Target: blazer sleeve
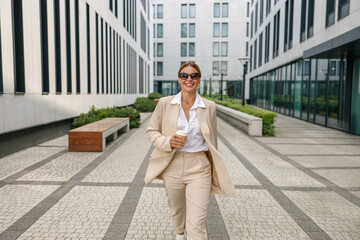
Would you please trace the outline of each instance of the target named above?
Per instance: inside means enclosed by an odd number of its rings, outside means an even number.
[[[147,136],[154,146],[158,149],[164,151],[172,151],[172,149],[170,145],[170,138],[172,137],[167,137],[163,135],[161,131],[162,131],[161,127],[162,123],[162,117],[164,108],[164,104],[160,99],[153,113],[149,123],[145,132]]]

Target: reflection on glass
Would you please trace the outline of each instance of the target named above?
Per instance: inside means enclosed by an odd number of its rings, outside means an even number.
[[[295,84],[294,101],[294,116],[300,118],[301,112],[301,88],[302,70],[302,65],[303,61],[302,60],[298,60],[296,64],[296,72],[295,81],[294,86]]]
[[[326,108],[326,83],[328,76],[328,59],[318,59],[317,68],[316,92],[316,100],[315,98],[316,105],[315,114],[316,112],[315,121],[316,122],[324,125],[325,123],[325,119],[326,111],[325,106]]]

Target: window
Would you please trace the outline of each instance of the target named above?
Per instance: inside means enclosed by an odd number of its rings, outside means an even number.
[[[163,74],[163,62],[157,62],[157,74],[158,76],[162,76]]]
[[[189,37],[195,37],[195,23],[190,23],[189,26]]]
[[[118,15],[118,0],[115,0],[115,7],[114,5],[115,11],[115,16],[117,19]]]
[[[293,29],[293,12],[294,0],[287,0],[285,4],[285,21],[284,32],[285,30],[284,37],[284,52],[288,51],[287,50],[292,48]]]
[[[100,81],[99,64],[99,29],[98,24],[99,26],[98,19],[98,15],[99,14],[95,13],[95,26],[96,46],[96,93],[99,94],[100,90],[100,84],[99,86]]]
[[[249,70],[251,73],[252,69],[252,65],[253,59],[252,61],[253,49],[251,45],[250,47],[250,62],[249,60],[250,64]]]
[[[350,0],[339,0],[338,5],[338,20],[339,20],[347,16],[348,14],[349,16]]]
[[[277,57],[279,53],[279,29],[280,11],[280,9],[274,17],[274,21],[273,42],[273,58]],[[255,70],[255,65],[254,68]]]
[[[249,37],[249,22],[247,22],[246,25],[246,37]]]
[[[262,48],[263,43],[262,45],[263,41],[263,32],[261,32],[261,34],[259,36],[259,50],[258,65],[259,67],[262,66],[262,52],[263,46]]]
[[[264,59],[265,63],[269,61],[269,57],[270,41],[270,23],[266,26],[265,33],[265,54],[264,52],[265,57]]]
[[[219,18],[220,16],[220,3],[214,3],[214,16],[215,18]]]
[[[181,37],[183,38],[187,37],[187,23],[182,23],[181,26]]]
[[[195,11],[196,13],[195,8],[195,4],[189,4],[189,18],[195,18]]]
[[[301,15],[300,32],[300,42],[303,42],[305,39],[305,33],[306,27],[305,29],[306,24],[305,26],[306,18],[306,1],[308,0],[302,0],[301,9]]]
[[[75,55],[76,57],[75,56],[76,65],[75,63],[76,69],[76,93],[80,93],[80,48],[79,44],[80,40],[79,33],[79,0],[75,0],[75,10],[74,8],[75,16]]]
[[[157,57],[163,57],[163,43],[157,43]]]
[[[248,50],[249,46],[248,42],[246,42],[246,56],[248,56]]]
[[[54,20],[55,40],[55,56],[56,76],[56,93],[61,93],[62,91],[61,78],[61,53],[60,48],[61,50],[60,31],[60,18],[59,1],[55,1],[54,4]]]
[[[249,2],[247,4],[247,17],[249,17],[249,13],[250,9]]]
[[[142,50],[146,53],[146,24],[145,19],[142,14],[141,12],[140,14],[140,40],[141,38],[140,44],[142,45],[140,45]]]
[[[181,18],[187,18],[187,4],[181,4]]]
[[[254,30],[256,34],[258,27],[258,3],[256,3],[255,8],[255,27]]]
[[[194,57],[195,55],[195,43],[189,43],[189,57]]]
[[[266,0],[266,15],[267,17],[270,12],[271,10],[271,0]]]
[[[213,75],[219,75],[219,61],[213,61]]]
[[[228,23],[222,23],[222,30],[221,28],[222,32],[221,36],[224,37],[228,37]]]
[[[181,43],[181,57],[186,57],[187,55],[187,43]]]
[[[154,41],[153,46],[153,57],[156,57],[156,44]]]
[[[254,37],[253,36],[253,12],[252,10],[251,17],[251,22],[250,27],[251,25],[250,38]]]
[[[163,19],[163,4],[158,4],[157,7],[157,18],[159,19]]]
[[[221,71],[220,69],[221,72],[220,73],[224,75],[227,75],[228,69],[228,62],[226,61],[221,61]]]
[[[228,43],[226,42],[222,42],[221,45],[221,56],[228,56]]]
[[[220,53],[219,46],[219,42],[213,42],[213,56],[219,56],[219,51]]]
[[[307,33],[307,38],[311,37],[312,35],[313,37],[314,25],[314,4],[315,0],[309,0],[308,5],[309,3],[308,10],[308,16]]]
[[[330,26],[330,25],[334,24],[335,20],[335,0],[327,0],[326,11],[326,27]]]
[[[257,67],[257,40],[255,40],[254,45],[254,52],[253,65],[254,71]]]
[[[214,23],[213,28],[213,37],[219,37],[220,35],[220,23]]]
[[[228,3],[222,3],[222,16],[223,18],[228,17]]]
[[[12,1],[13,19],[13,26],[14,56],[14,68],[15,90],[16,93],[25,93],[25,85],[24,52],[23,29],[23,18],[22,1]]]
[[[153,19],[157,18],[156,17],[155,4],[153,4]],[[155,66],[155,65],[154,64],[154,66]]]
[[[87,84],[88,82],[87,87],[88,87],[87,90],[88,93],[91,93],[91,64],[90,47],[90,17],[89,6],[86,2],[86,9],[87,31]]]
[[[260,0],[260,27],[262,25],[263,21],[263,14],[264,4],[264,0]]]
[[[110,11],[113,11],[113,0],[109,0],[109,7]]]
[[[102,90],[102,94],[104,94],[104,29],[103,18],[101,18],[101,72],[102,86],[101,84],[102,88],[101,88]]]
[[[47,20],[47,0],[41,0],[40,3],[40,11],[41,17],[40,15],[41,27],[41,41],[42,49],[41,47],[42,65],[42,92],[44,93],[48,93],[49,91],[49,72],[48,51],[48,33],[47,29],[48,25]],[[1,51],[1,45],[0,48],[0,93],[4,92],[3,91],[2,80]],[[0,39],[0,46],[1,44],[1,37]]]
[[[157,38],[162,38],[163,36],[163,24],[157,24]]]
[[[67,85],[67,93],[72,93],[72,75],[71,70],[72,66],[71,61],[71,42],[70,23],[70,0],[66,0],[65,3],[65,19],[66,39],[66,61]]]

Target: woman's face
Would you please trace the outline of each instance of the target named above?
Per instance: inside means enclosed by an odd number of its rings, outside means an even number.
[[[178,77],[178,81],[181,87],[182,92],[195,93],[197,88],[200,84],[200,76],[197,70],[194,68],[190,66],[185,66],[181,71]]]

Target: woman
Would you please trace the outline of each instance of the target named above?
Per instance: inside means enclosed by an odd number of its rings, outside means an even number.
[[[181,92],[174,96],[161,98],[150,120],[146,133],[155,148],[151,156],[144,183],[150,183],[154,178],[163,179],[174,226],[177,233],[176,240],[184,239],[184,232],[186,228],[188,240],[200,240],[207,239],[205,221],[211,192],[228,196],[236,196],[236,192],[224,163],[217,150],[217,135],[216,106],[214,102],[200,97],[196,90],[200,84],[201,72],[197,64],[191,61],[182,64],[178,72],[178,81],[181,87]],[[188,131],[186,140],[176,133],[178,129]]]

